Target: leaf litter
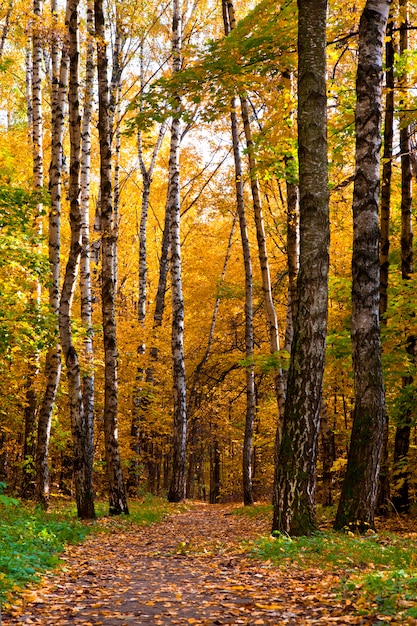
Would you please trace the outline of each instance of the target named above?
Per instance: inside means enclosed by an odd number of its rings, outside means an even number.
[[[146,527],[131,526],[128,530],[115,528],[112,533],[95,535],[81,545],[67,547],[61,570],[44,577],[41,584],[26,591],[3,615],[2,626],[17,624],[99,626],[127,626],[138,624],[159,626],[196,624],[200,626],[235,625],[289,625],[294,626],[340,624],[382,624],[387,622],[354,614],[348,600],[342,599],[333,590],[341,578],[337,574],[314,568],[301,568],[293,564],[282,568],[249,557],[244,543],[270,532],[269,517],[249,518],[232,514],[233,506],[191,503],[187,509],[168,517],[162,522]]]

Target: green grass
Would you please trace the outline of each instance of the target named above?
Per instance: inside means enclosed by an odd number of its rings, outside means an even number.
[[[301,568],[311,567],[342,573],[338,590],[341,597],[345,598],[357,612],[365,615],[377,613],[382,616],[403,616],[404,619],[417,617],[417,535],[403,536],[387,533],[365,536],[351,536],[328,531],[308,537],[291,538],[285,535],[278,534],[274,537],[262,538],[252,546],[252,554],[259,558],[270,561],[279,566],[292,565]]]
[[[91,528],[70,517],[67,513],[54,513],[46,514],[38,509],[27,506],[10,504],[9,506],[0,505],[0,600],[4,601],[11,591],[21,589],[30,582],[37,580],[43,572],[56,566],[59,562],[58,555],[67,544],[82,542]]]
[[[129,506],[131,514],[111,517],[106,515],[108,507],[105,503],[97,502],[96,509],[98,518],[96,522],[80,522],[76,517],[76,509],[72,503],[55,505],[50,512],[45,513],[40,509],[3,496],[0,502],[0,602],[4,601],[36,580],[46,571],[59,565],[59,555],[64,549],[66,545],[82,543],[88,534],[121,530],[137,525],[142,526],[151,524],[159,521],[175,508],[163,499],[150,496],[146,496],[142,502],[130,501]]]
[[[269,516],[272,517],[272,513],[273,509],[272,505],[268,504],[257,504],[252,506],[242,506],[237,508],[232,511],[232,514],[235,515],[249,518],[253,518],[265,516]]]

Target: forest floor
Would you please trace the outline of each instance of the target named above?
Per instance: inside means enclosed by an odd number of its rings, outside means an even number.
[[[253,540],[270,532],[269,516],[252,518],[232,514],[233,506],[193,503],[159,523],[146,527],[134,527],[91,536],[81,545],[68,547],[63,557],[64,567],[43,578],[42,583],[28,591],[10,611],[2,616],[2,626],[22,624],[99,626],[157,625],[221,625],[225,624],[268,625],[382,624],[377,618],[361,617],[353,613],[351,603],[334,591],[343,573],[293,565],[283,568],[250,557],[242,542]]]

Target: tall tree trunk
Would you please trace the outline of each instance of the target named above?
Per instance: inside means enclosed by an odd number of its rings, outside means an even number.
[[[347,469],[335,522],[336,529],[352,526],[360,531],[374,527],[374,517],[377,494],[379,466],[386,418],[385,399],[382,370],[379,319],[379,249],[378,206],[380,179],[382,68],[383,45],[389,10],[389,0],[367,0],[359,25],[359,48],[356,86],[357,100],[355,121],[356,131],[356,164],[353,203],[354,232],[352,262],[352,317],[351,328],[355,399],[353,423]]]
[[[403,281],[409,281],[413,273],[413,236],[412,213],[412,176],[410,151],[410,126],[404,122],[405,114],[400,114],[401,187],[401,269]],[[396,492],[392,499],[394,505],[397,510],[403,512],[409,512],[410,505],[409,492],[409,482],[410,472],[407,459],[409,450],[413,407],[410,406],[410,399],[405,399],[395,434],[393,466],[394,479],[397,484]],[[400,55],[405,55],[409,48],[408,33],[409,26],[408,11],[408,0],[399,0],[400,22]],[[414,367],[416,360],[417,336],[410,334],[406,339],[406,350],[410,366]],[[403,96],[399,101],[400,109],[406,109],[405,96],[408,85],[408,76],[405,70],[400,77],[400,91]],[[403,376],[402,383],[403,389],[408,389],[413,383],[414,378],[412,374]]]
[[[63,148],[63,141],[65,121],[65,106],[68,83],[68,46],[66,41],[62,47],[61,63],[59,60],[59,40],[55,38],[52,45],[51,57],[52,67],[52,135],[51,158],[49,173],[49,186],[51,201],[48,235],[49,243],[49,260],[51,273],[49,291],[49,303],[51,310],[57,317],[57,330],[59,335],[58,316],[59,308],[60,248],[61,198],[61,187]],[[52,416],[61,373],[61,348],[57,338],[57,343],[47,353],[45,366],[46,388],[42,403],[39,411],[37,453],[36,457],[37,493],[37,501],[44,509],[48,509],[50,488],[49,481],[49,446]],[[52,0],[51,8],[52,16],[56,20],[57,5],[56,0]]]
[[[385,46],[385,87],[386,91],[385,104],[383,159],[381,188],[380,227],[380,302],[379,307],[381,324],[386,324],[385,316],[388,306],[389,262],[390,236],[390,213],[393,145],[394,123],[394,57],[395,51],[393,27],[393,10],[394,4],[391,4],[391,13],[387,26],[387,34]],[[389,461],[389,448],[388,444],[389,432],[387,419],[383,437],[383,444],[381,456],[381,463],[377,501],[377,509],[379,514],[386,514],[388,510],[388,504],[390,500]]]
[[[81,137],[79,106],[79,37],[78,16],[79,0],[68,0],[66,21],[69,35],[70,62],[68,99],[69,103],[70,165],[69,190],[71,237],[70,248],[61,295],[59,311],[59,324],[61,344],[67,370],[68,387],[74,454],[74,477],[78,517],[85,519],[95,519],[92,473],[93,460],[90,454],[86,429],[79,359],[72,340],[71,321],[72,298],[74,294],[81,252],[82,222],[79,199],[80,185],[80,159]]]
[[[184,304],[182,290],[181,250],[180,233],[180,200],[179,155],[181,136],[181,121],[178,116],[180,109],[180,99],[177,95],[174,114],[171,126],[171,141],[170,148],[167,211],[169,215],[170,229],[169,228],[171,253],[170,266],[172,305],[172,336],[171,340],[173,371],[174,419],[172,476],[168,496],[169,501],[178,502],[186,498],[186,441],[187,425],[186,384],[184,354]],[[174,74],[181,70],[182,60],[182,21],[181,8],[179,0],[174,0],[173,5],[172,38],[172,70]]]
[[[237,100],[233,97],[231,105],[231,126],[234,158],[236,198],[242,246],[245,278],[245,354],[247,361],[252,360],[254,353],[253,306],[253,283],[252,266],[244,200],[243,174],[239,141],[239,131],[236,110]],[[243,446],[242,471],[243,485],[243,499],[245,505],[252,505],[254,501],[253,491],[252,470],[254,424],[255,416],[255,381],[253,364],[248,362],[245,369],[246,381],[246,404],[245,427]],[[229,34],[236,24],[233,6],[230,0],[223,0],[223,15],[225,34]],[[252,170],[251,175],[256,174]],[[266,274],[269,276],[269,269]]]
[[[33,114],[32,91],[32,80],[33,76],[32,59],[32,50],[29,44],[25,50],[25,93],[26,97],[27,117],[28,128],[30,129],[31,137],[32,137]]]
[[[327,319],[329,223],[328,207],[327,138],[326,63],[326,0],[298,0],[298,110],[300,221],[300,257],[297,290],[298,303],[287,388],[282,437],[275,477],[273,529],[295,535],[309,534],[316,529],[315,514],[316,463],[319,428]]]
[[[42,44],[41,25],[43,9],[43,0],[33,0],[33,9],[34,17],[32,29],[32,41],[31,104],[32,128],[33,178],[35,189],[42,189],[44,180],[43,165],[43,130],[42,107]],[[22,498],[35,496],[35,472],[36,430],[38,403],[36,388],[36,378],[39,372],[39,354],[33,353],[30,358],[25,385],[26,391],[26,403],[24,413],[23,476],[20,491]],[[35,308],[39,307],[40,299],[40,284],[38,281],[33,287],[32,297]],[[42,225],[40,217],[43,206],[39,204],[35,226],[40,233],[42,229]]]
[[[100,148],[100,196],[102,239],[102,305],[105,375],[104,424],[106,464],[109,487],[109,514],[129,513],[118,444],[118,378],[117,345],[115,314],[115,277],[117,246],[117,223],[115,223],[112,199],[112,164],[109,95],[105,25],[102,0],[94,0],[95,24],[97,43],[98,92],[99,106],[99,121],[98,125]]]
[[[94,368],[92,310],[91,275],[90,261],[91,257],[90,232],[90,213],[89,209],[90,199],[91,125],[94,100],[94,79],[95,75],[94,56],[94,15],[93,0],[88,0],[87,7],[87,37],[85,87],[81,134],[80,204],[81,220],[81,241],[80,274],[81,318],[84,331],[83,354],[85,365],[85,370],[82,374],[82,393],[87,453],[89,459],[93,460],[94,454],[94,399],[95,391]]]

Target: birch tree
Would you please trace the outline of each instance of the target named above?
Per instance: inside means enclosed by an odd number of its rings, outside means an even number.
[[[84,331],[83,353],[86,370],[82,377],[82,393],[87,453],[88,458],[94,459],[94,400],[95,388],[93,343],[92,310],[91,276],[90,259],[91,255],[90,228],[90,188],[92,115],[94,103],[94,80],[95,76],[94,53],[94,13],[93,0],[88,0],[87,7],[87,39],[84,101],[81,132],[80,206],[81,218],[81,244],[80,271],[81,319]]]
[[[234,159],[236,199],[242,245],[245,282],[245,355],[248,362],[245,369],[246,385],[246,405],[245,428],[243,445],[242,468],[243,490],[244,505],[252,505],[254,501],[252,479],[252,466],[253,440],[255,413],[255,388],[254,367],[250,362],[254,354],[253,307],[253,277],[244,198],[243,174],[239,138],[239,126],[236,112],[237,104],[236,97],[232,97],[230,119]],[[227,0],[223,0],[223,19],[226,36],[235,25],[233,7]]]
[[[387,26],[387,33],[385,47],[385,88],[386,86],[383,142],[380,219],[380,301],[379,308],[381,324],[386,324],[385,314],[388,308],[388,293],[390,260],[389,256],[390,248],[391,198],[393,142],[394,134],[394,70],[395,50],[393,24],[394,20],[393,10],[394,4],[391,4],[391,13]],[[387,422],[384,432],[378,495],[378,510],[379,514],[387,513],[390,496],[389,463],[389,431]]]
[[[298,303],[294,329],[281,443],[277,460],[274,500],[273,530],[297,535],[310,534],[316,527],[315,514],[316,461],[319,429],[327,315],[329,225],[328,206],[327,138],[326,65],[326,0],[298,0],[298,137],[300,212],[300,253],[297,292]]]
[[[180,231],[180,179],[179,158],[181,137],[180,98],[176,94],[171,128],[171,136],[169,160],[167,208],[167,215],[169,215],[170,265],[172,305],[172,330],[171,341],[173,373],[174,420],[172,476],[168,496],[169,501],[178,502],[186,498],[186,450],[187,422],[186,389],[184,346],[184,306],[182,286],[181,250]],[[173,0],[172,33],[172,70],[174,74],[181,70],[182,60],[182,19],[181,8],[179,0]]]
[[[352,261],[352,314],[351,329],[355,400],[350,448],[347,468],[335,522],[336,529],[352,526],[363,532],[374,527],[374,515],[376,503],[380,458],[386,421],[385,397],[382,372],[379,318],[379,282],[380,276],[378,210],[380,175],[382,74],[382,54],[389,9],[389,0],[367,0],[359,25],[359,46],[356,85],[357,100],[355,118],[356,140],[356,160],[353,202],[354,231]]]
[[[79,358],[73,342],[71,326],[72,302],[75,291],[82,246],[82,221],[79,198],[80,186],[80,161],[81,135],[79,105],[79,29],[78,18],[79,0],[68,0],[66,22],[68,28],[70,61],[68,99],[69,103],[70,166],[69,189],[71,238],[68,259],[65,272],[61,295],[59,311],[59,324],[61,344],[67,372],[74,459],[74,478],[78,517],[86,519],[95,519],[92,473],[93,459],[89,446],[85,419]]]
[[[102,308],[105,375],[104,424],[106,467],[109,486],[109,514],[128,513],[128,508],[118,442],[118,374],[117,343],[115,313],[116,265],[117,243],[117,225],[114,214],[112,191],[112,161],[110,115],[107,52],[105,26],[102,0],[95,0],[94,5],[97,48],[99,118],[98,125],[100,149],[100,200],[102,239]]]
[[[42,95],[42,49],[41,24],[43,9],[43,0],[33,0],[32,45],[32,51],[31,78],[30,83],[31,89],[29,111],[28,117],[32,124],[33,181],[35,189],[42,189],[44,181],[43,158],[43,118]],[[38,408],[38,401],[35,383],[39,370],[39,356],[35,351],[31,357],[25,385],[26,389],[26,403],[24,411],[23,477],[20,492],[22,497],[34,496],[34,462],[36,446],[36,424]],[[40,300],[40,285],[38,281],[33,287],[33,307],[38,308]],[[42,205],[38,206],[37,226],[40,231],[42,227],[40,217],[42,210]]]
[[[62,178],[63,142],[65,122],[65,111],[68,81],[68,42],[62,40],[57,31],[53,32],[51,56],[52,72],[51,123],[52,133],[51,159],[49,171],[49,187],[51,202],[49,213],[48,236],[49,260],[51,273],[49,291],[49,305],[57,320],[57,336],[55,345],[47,352],[45,368],[46,386],[42,403],[39,410],[37,451],[36,460],[37,492],[37,500],[45,510],[49,503],[49,472],[48,457],[52,415],[61,374],[61,350],[58,337],[59,333],[58,319],[59,307],[60,246],[61,206]],[[52,0],[51,7],[52,16],[56,26],[57,4],[56,0]]]
[[[408,84],[408,73],[404,69],[399,78],[399,89],[401,96],[399,101],[400,111],[401,190],[401,275],[404,282],[410,281],[414,269],[412,206],[412,181],[410,131],[410,127],[407,122],[406,103],[406,96]],[[402,385],[405,395],[405,400],[403,404],[395,434],[394,451],[394,478],[397,484],[393,498],[394,507],[399,511],[409,512],[410,505],[409,492],[409,480],[410,474],[407,457],[409,452],[412,421],[412,409],[407,392],[413,383],[414,378],[412,373],[409,373],[402,378]],[[408,14],[408,0],[400,0],[399,4],[400,24],[400,42],[399,51],[400,55],[406,55],[409,48],[409,39],[408,32],[410,24]],[[410,332],[406,338],[406,351],[410,370],[416,363],[417,337]]]

